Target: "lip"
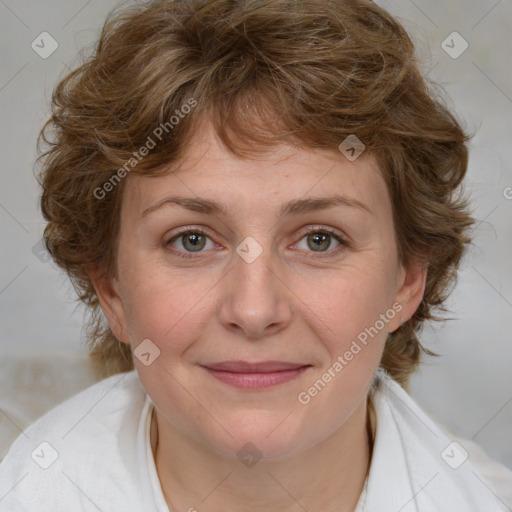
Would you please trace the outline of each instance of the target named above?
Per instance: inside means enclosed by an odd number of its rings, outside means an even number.
[[[201,365],[209,369],[238,373],[266,373],[297,369],[309,365],[302,363],[298,363],[279,361],[266,361],[253,363],[242,361],[225,361],[223,362]]]
[[[201,366],[217,379],[222,382],[243,389],[258,389],[271,387],[291,381],[312,366],[299,363],[276,361],[270,361],[251,363],[240,361],[227,361],[219,363],[214,363]]]

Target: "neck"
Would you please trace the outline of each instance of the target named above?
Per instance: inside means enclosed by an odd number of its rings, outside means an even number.
[[[157,411],[152,417],[151,442],[162,489],[171,512],[185,511],[216,512],[265,512],[276,510],[286,512],[301,509],[310,511],[337,512],[354,512],[369,469],[373,442],[371,432],[374,428],[374,419],[372,409],[364,399],[346,422],[328,438],[291,458],[275,460],[262,460],[248,469],[237,459],[225,457],[188,437],[176,429]]]

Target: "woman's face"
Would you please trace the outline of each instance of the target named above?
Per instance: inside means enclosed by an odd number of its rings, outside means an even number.
[[[233,156],[216,139],[206,123],[177,171],[158,177],[128,176],[123,200],[118,251],[118,279],[111,285],[95,281],[101,303],[117,338],[131,343],[140,380],[156,406],[158,415],[173,428],[219,452],[233,457],[249,441],[266,457],[282,457],[313,446],[336,432],[364,402],[374,371],[378,367],[387,335],[413,314],[423,295],[425,272],[418,269],[404,270],[398,263],[390,200],[386,186],[373,158],[364,153],[352,163],[340,153],[281,146],[263,159],[247,160]],[[283,366],[260,368],[229,366],[232,362],[262,363],[269,362],[288,363],[297,370],[282,371]],[[206,369],[223,363],[234,372]]]

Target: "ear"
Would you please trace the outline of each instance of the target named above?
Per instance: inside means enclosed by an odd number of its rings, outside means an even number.
[[[92,282],[99,300],[102,310],[108,322],[113,333],[118,340],[125,343],[130,343],[127,327],[125,309],[118,291],[117,282],[107,277],[102,273],[96,270],[89,269],[88,274]]]
[[[413,316],[420,304],[424,296],[427,274],[428,263],[423,259],[416,259],[406,267],[400,265],[397,275],[397,290],[393,301],[401,306],[399,312],[388,324],[389,332],[393,332]]]

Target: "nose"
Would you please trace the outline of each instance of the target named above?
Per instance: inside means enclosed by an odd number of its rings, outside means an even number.
[[[271,250],[264,250],[254,261],[250,262],[236,254],[234,263],[225,279],[219,315],[221,322],[225,328],[251,340],[257,340],[276,333],[285,328],[290,322],[292,314],[290,290],[286,287],[282,267],[280,272],[279,267],[272,259]]]

